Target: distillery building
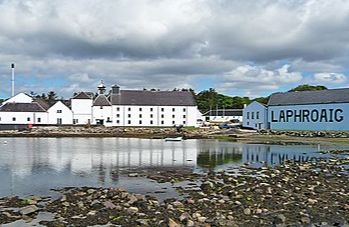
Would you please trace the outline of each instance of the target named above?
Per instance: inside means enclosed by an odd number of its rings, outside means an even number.
[[[349,88],[342,89],[333,89],[317,91],[288,92],[282,93],[276,93],[271,96],[268,103],[268,122],[271,130],[324,130],[347,131],[349,130]]]

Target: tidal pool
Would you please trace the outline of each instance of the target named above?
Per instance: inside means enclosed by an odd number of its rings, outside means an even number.
[[[158,183],[143,177],[130,177],[123,172],[131,170],[153,168],[165,168],[182,170],[187,169],[192,172],[204,172],[210,170],[221,170],[235,168],[239,168],[242,164],[249,163],[253,165],[277,165],[286,160],[307,161],[322,158],[331,158],[330,154],[319,152],[330,150],[349,150],[349,146],[295,145],[274,145],[234,143],[215,140],[186,140],[179,142],[167,142],[157,139],[119,138],[0,138],[0,197],[10,196],[45,195],[52,195],[51,189],[58,189],[66,187],[121,187],[135,193],[144,193],[153,194],[159,191],[167,191],[159,196],[163,198],[177,196],[177,191],[168,183]]]

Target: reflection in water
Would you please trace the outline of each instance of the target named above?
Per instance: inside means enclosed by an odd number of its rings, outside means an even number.
[[[139,178],[135,179],[124,176],[120,172],[127,169],[169,167],[173,168],[210,169],[238,166],[244,163],[264,162],[269,165],[279,164],[287,159],[293,159],[299,161],[304,161],[328,156],[316,152],[320,149],[317,146],[291,146],[243,144],[210,140],[189,140],[178,142],[165,142],[161,140],[138,139],[130,138],[0,138],[0,149],[1,153],[0,160],[0,196],[11,194],[45,193],[52,188],[71,186],[124,187],[134,192],[153,189],[157,186]],[[321,149],[332,149],[329,147]],[[3,144],[6,139],[7,144]]]

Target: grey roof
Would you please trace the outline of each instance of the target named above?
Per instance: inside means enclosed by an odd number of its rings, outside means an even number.
[[[112,105],[129,105],[160,106],[196,106],[195,100],[191,92],[187,91],[158,91],[136,90],[121,90],[119,94],[111,94],[110,98]]]
[[[99,94],[101,95],[98,95],[94,101],[93,106],[111,106],[111,104],[108,99],[104,94]]]
[[[243,116],[243,110],[241,109],[228,109],[222,110],[224,109],[220,109],[216,110],[211,110],[205,113],[204,116]]]
[[[34,98],[33,101],[33,103],[36,103],[40,105],[43,109],[48,110],[50,108],[50,104],[44,100],[40,98]]]
[[[93,98],[94,94],[91,92],[82,92],[78,93],[75,97],[74,95],[73,99],[89,99]]]
[[[272,94],[267,105],[272,106],[295,105],[317,104],[340,103],[349,103],[349,88],[345,88],[341,89],[334,89],[328,90],[312,91],[290,92]]]
[[[0,111],[3,112],[46,112],[46,110],[40,105],[36,102],[31,102],[33,103],[7,103],[0,107]]]

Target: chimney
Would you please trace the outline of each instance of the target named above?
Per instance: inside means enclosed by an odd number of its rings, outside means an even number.
[[[11,82],[12,88],[11,93],[12,97],[13,97],[15,93],[14,88],[15,90],[15,74],[14,76],[15,65],[13,62],[11,65],[12,77]]]

